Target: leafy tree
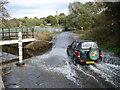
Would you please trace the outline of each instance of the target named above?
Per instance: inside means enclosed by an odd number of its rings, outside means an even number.
[[[65,26],[67,22],[67,15],[66,17],[64,13],[61,13],[58,18],[59,22],[60,25]]]
[[[64,13],[60,13],[59,16],[65,16],[65,14]]]
[[[104,3],[107,8],[106,13],[106,14],[110,19],[115,21],[116,23],[120,23],[120,1],[118,2],[114,2]]]
[[[80,29],[81,27],[88,28],[92,26],[94,22],[95,15],[97,14],[97,10],[95,4],[93,2],[89,2],[85,4],[83,4],[77,1],[78,2],[70,3],[69,5],[69,9],[70,15],[68,17],[69,26],[70,26]]]
[[[5,27],[5,26],[1,21],[4,19],[9,17],[9,15],[6,8],[5,9],[5,5],[9,2],[6,0],[0,0],[0,27]]]
[[[8,1],[6,0],[0,0],[0,18],[4,18],[9,17],[9,15],[6,8],[5,7],[6,4],[8,4]]]
[[[57,18],[51,15],[50,15],[44,20],[48,23],[52,23],[50,24],[55,25],[57,24]]]
[[[44,24],[44,20],[45,19],[41,18],[37,21],[37,25],[40,26]]]
[[[101,3],[102,2],[96,4],[98,9],[100,9],[98,10],[103,12],[100,12],[97,16],[95,20],[95,26],[94,30],[86,34],[85,37],[88,37],[85,39],[91,39],[97,41],[98,43],[101,47],[102,48],[107,49],[105,50],[111,51],[118,55],[120,55],[120,47],[119,49],[120,43],[120,37],[119,39],[120,32],[119,27],[120,29],[120,14],[119,16],[120,10],[119,11],[120,7],[120,2],[107,2]]]

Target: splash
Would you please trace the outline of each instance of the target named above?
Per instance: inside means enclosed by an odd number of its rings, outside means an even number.
[[[101,64],[96,64],[96,66],[92,66],[91,64],[90,69],[92,70],[99,75],[101,75],[99,76],[105,79],[105,81],[109,82],[115,86],[118,87],[120,86],[119,79],[120,81],[120,74],[119,76],[120,71],[119,73],[119,66],[118,68],[117,66],[106,63],[99,63]],[[118,72],[116,72],[117,70]]]

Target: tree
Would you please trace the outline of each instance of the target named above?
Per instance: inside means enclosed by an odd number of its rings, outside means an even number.
[[[60,13],[59,16],[65,16],[65,14],[64,13]]]
[[[93,2],[89,2],[85,4],[83,4],[77,1],[78,2],[70,3],[69,5],[69,9],[70,15],[68,17],[69,26],[70,26],[80,29],[81,27],[88,28],[92,26],[94,22],[94,18],[97,13],[97,10],[95,4]]]
[[[62,25],[65,26],[67,21],[67,17],[63,15],[61,15],[58,17],[59,23],[60,24]]]
[[[115,21],[116,23],[120,23],[120,1],[118,2],[114,2],[104,3],[107,8],[106,13],[106,14],[110,19]]]
[[[38,18],[37,25],[39,26],[44,24],[44,20],[45,19],[41,18],[39,20]]]
[[[56,25],[57,23],[57,18],[51,15],[50,15],[45,19],[46,23],[51,23],[51,25]]]
[[[4,19],[9,17],[9,15],[6,8],[5,9],[5,5],[9,2],[6,0],[0,0],[0,28],[1,27],[6,26],[4,25],[3,24],[1,21]]]

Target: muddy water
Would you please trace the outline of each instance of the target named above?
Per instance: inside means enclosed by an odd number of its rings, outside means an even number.
[[[22,82],[24,86],[22,87],[35,87],[31,85],[33,85],[35,81],[38,83],[43,82],[43,86],[37,85],[37,87],[45,87],[50,88],[48,87],[53,87],[62,88],[60,87],[66,88],[73,87],[73,88],[77,87],[82,88],[107,88],[116,87],[120,87],[120,58],[112,54],[107,52],[103,52],[103,62],[95,64],[96,65],[87,65],[83,66],[79,65],[75,66],[74,65],[69,63],[70,62],[70,58],[67,56],[66,51],[67,46],[75,39],[77,38],[73,36],[77,36],[76,35],[70,32],[63,32],[63,33],[55,35],[53,40],[54,44],[51,51],[47,52],[46,54],[33,57],[29,59],[27,59],[25,63],[32,67],[37,68],[31,72],[28,73],[34,73],[36,74],[32,74],[32,81],[29,81],[29,79],[21,81],[19,82]],[[37,77],[35,76],[39,77],[38,76],[42,78],[42,81],[36,81],[38,80],[33,77]],[[11,70],[13,69],[14,73],[15,72],[17,68],[12,67]],[[24,79],[28,78],[27,73],[23,75],[26,78]],[[42,72],[43,76],[39,76]],[[60,82],[53,81],[53,80],[57,80],[56,79]],[[53,77],[54,75],[54,79],[49,77]],[[34,71],[37,69],[37,72]],[[29,71],[25,71],[23,72],[27,72]],[[49,83],[46,82],[49,81]],[[26,81],[27,83],[27,84],[25,83]],[[23,67],[26,68],[28,67]],[[51,76],[48,75],[50,74]],[[29,86],[30,85],[32,86]]]
[[[84,66],[79,66],[81,65],[74,66],[73,64],[69,64],[70,58],[67,56],[66,51],[67,46],[75,39],[71,36],[74,36],[74,34],[67,32],[65,32],[55,36],[54,38],[54,42],[55,42],[53,47],[51,51],[50,52],[45,54],[41,56],[33,57],[32,60],[34,61],[30,62],[35,65],[39,65],[39,68],[46,70],[52,73],[53,72],[55,72],[63,74],[64,76],[65,77],[70,80],[77,85],[83,88],[87,88],[96,87],[94,88],[101,87],[105,88],[112,87],[119,87],[120,85],[120,66],[119,61],[120,63],[120,58],[117,57],[109,53],[105,52],[103,52],[103,62],[94,65]]]

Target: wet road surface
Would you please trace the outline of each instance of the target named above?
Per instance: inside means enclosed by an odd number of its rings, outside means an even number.
[[[11,74],[4,76],[4,82],[7,83],[16,83],[17,85],[6,86],[9,88],[11,87],[18,88],[107,88],[120,87],[120,66],[119,61],[120,63],[120,58],[117,57],[112,54],[105,52],[103,52],[103,55],[104,61],[100,63],[94,65],[80,66],[81,65],[74,66],[74,65],[69,63],[70,59],[67,55],[66,53],[66,49],[69,44],[74,40],[76,35],[70,32],[63,32],[63,33],[55,35],[53,41],[54,39],[54,44],[51,50],[45,54],[39,56],[33,57],[24,61],[25,63],[25,65],[21,67],[17,67],[14,63],[7,65],[6,71],[10,71],[12,73]]]

